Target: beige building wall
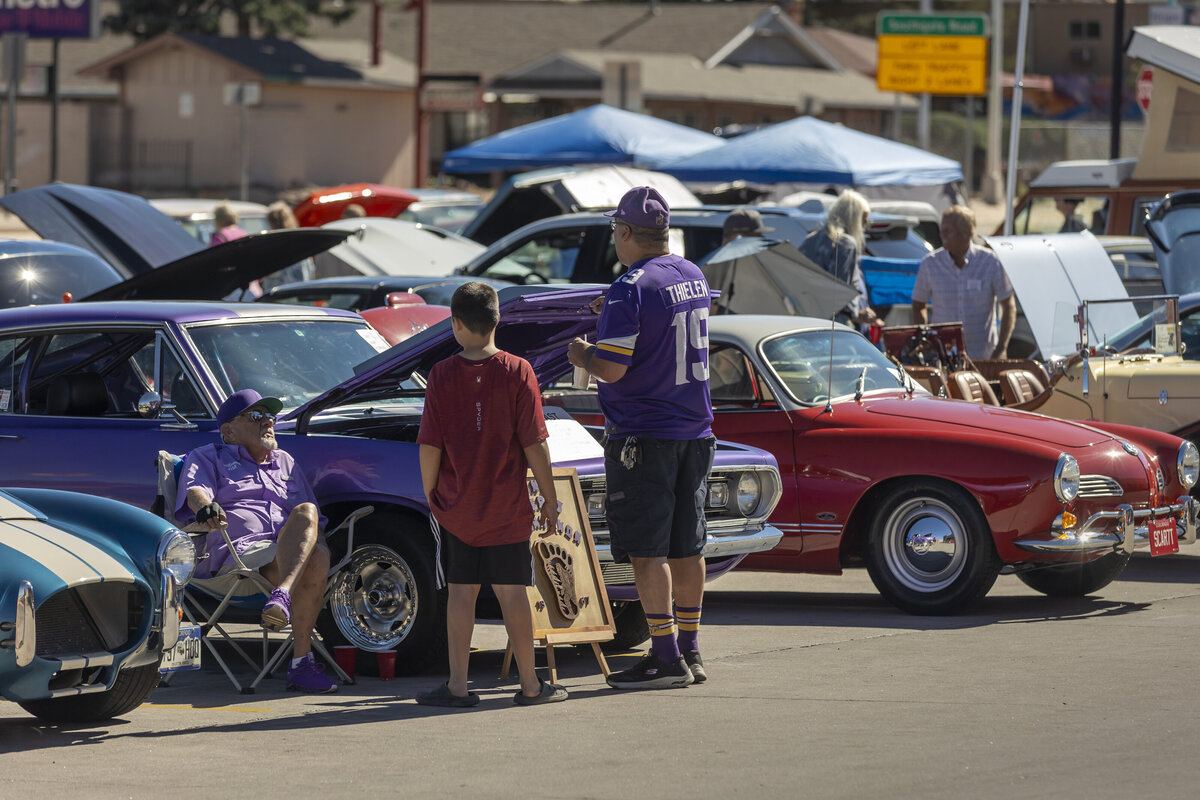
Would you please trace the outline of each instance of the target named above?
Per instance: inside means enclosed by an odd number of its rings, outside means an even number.
[[[182,45],[162,49],[126,63],[122,80],[129,159],[133,167],[132,188],[150,193],[190,191],[234,195],[240,184],[241,123],[239,106],[225,104],[225,85],[238,82],[261,83],[261,104],[248,108],[246,128],[249,141],[251,200],[270,200],[281,190],[301,186],[363,181],[409,186],[413,177],[412,90],[335,88],[261,81],[256,73],[198,49]]]
[[[51,104],[47,101],[22,101],[17,104],[17,136],[15,144],[15,175],[18,189],[35,187],[51,181]],[[57,177],[59,181],[86,184],[89,178],[89,104],[80,102],[60,102],[58,121],[58,164]],[[7,158],[7,137],[0,137],[0,145],[3,149],[0,164]],[[7,122],[7,109],[5,105],[2,119]],[[7,164],[2,172],[7,175]]]
[[[1027,68],[1030,73],[1049,75],[1066,74],[1086,74],[1107,77],[1111,75],[1112,63],[1113,35],[1115,26],[1114,7],[1113,3],[1042,2],[1031,4],[1029,23],[1029,59]],[[1140,3],[1127,3],[1125,9],[1125,31],[1119,35],[1123,46],[1127,33],[1135,26],[1147,24],[1148,5]],[[1006,47],[1011,47],[1015,39],[1015,29],[1009,35],[1014,38],[1006,41]]]

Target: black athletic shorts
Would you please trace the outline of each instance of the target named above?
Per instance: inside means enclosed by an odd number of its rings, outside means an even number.
[[[606,507],[612,557],[616,563],[628,562],[629,557],[689,558],[702,554],[706,541],[706,530],[703,513],[707,487],[707,478],[712,466],[715,450],[715,438],[676,440],[637,436],[640,460],[628,469],[622,464],[621,455],[626,439],[610,439],[605,448],[605,464],[607,491]]]
[[[438,585],[450,583],[492,585],[533,585],[533,565],[531,549],[528,541],[502,545],[476,546],[468,545],[443,528],[439,531],[439,557],[444,578]]]

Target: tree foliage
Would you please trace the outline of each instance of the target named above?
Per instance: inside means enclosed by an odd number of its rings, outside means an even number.
[[[105,18],[104,25],[113,32],[131,34],[141,41],[165,32],[219,35],[223,32],[222,22],[235,26],[237,36],[279,37],[308,35],[309,20],[314,16],[328,18],[336,24],[344,21],[356,12],[360,0],[118,0],[118,12]]]

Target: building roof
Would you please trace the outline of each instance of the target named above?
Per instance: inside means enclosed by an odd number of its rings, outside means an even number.
[[[684,53],[705,61],[764,13],[769,3],[660,3],[654,13],[647,4],[594,2],[578,3],[550,2],[543,0],[506,0],[502,2],[441,0],[427,4],[427,74],[480,74],[485,82],[510,71],[533,58],[562,49],[613,50],[643,54],[670,52]],[[417,14],[389,4],[382,10],[383,48],[415,62]],[[338,27],[325,20],[313,20],[310,29],[315,37],[357,38],[369,42],[371,14],[365,9]]]
[[[605,62],[616,60],[640,60],[643,97],[650,99],[748,103],[783,106],[799,112],[817,114],[826,107],[893,109],[897,99],[893,93],[879,91],[872,80],[856,72],[809,68],[755,65],[733,66],[725,64],[708,67],[698,58],[685,54],[641,53],[606,50],[564,50],[535,60],[497,78],[491,85],[496,91],[536,92],[545,96],[600,97]],[[916,100],[903,96],[902,105],[913,106]]]
[[[415,85],[415,70],[412,64],[389,54],[378,67],[369,67],[368,45],[364,42],[331,39],[301,42],[268,38],[261,39],[166,33],[126,48],[80,70],[79,75],[114,79],[122,65],[169,47],[183,46],[197,48],[258,75],[265,82],[311,85],[340,85],[358,88],[410,88]]]

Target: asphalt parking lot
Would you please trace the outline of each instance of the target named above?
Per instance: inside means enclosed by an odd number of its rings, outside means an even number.
[[[974,614],[948,618],[918,618],[895,611],[878,598],[862,570],[839,577],[735,573],[713,584],[707,596],[701,642],[711,680],[701,686],[658,692],[618,692],[605,687],[590,650],[559,651],[560,679],[572,693],[569,702],[532,709],[513,706],[514,685],[497,682],[504,641],[503,629],[491,623],[477,628],[473,675],[484,702],[470,710],[428,709],[411,698],[440,678],[435,675],[384,682],[367,676],[333,696],[287,694],[277,678],[254,696],[239,696],[216,670],[186,673],[125,718],[93,727],[43,726],[12,703],[0,703],[0,797],[434,797],[615,798],[780,797],[835,798],[1174,798],[1191,795],[1200,775],[1193,751],[1200,736],[1196,674],[1200,651],[1200,552],[1152,560],[1139,553],[1121,579],[1093,597],[1074,600],[1047,599],[1006,575]],[[632,662],[627,654],[610,659],[618,669]]]

